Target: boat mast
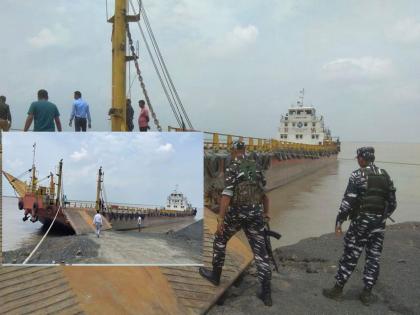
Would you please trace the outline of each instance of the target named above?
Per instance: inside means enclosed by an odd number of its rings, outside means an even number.
[[[57,190],[56,203],[57,207],[60,203],[60,199],[62,184],[62,172],[63,160],[61,159],[59,163],[58,174],[57,173],[58,179]]]
[[[32,192],[35,192],[36,190],[37,181],[36,174],[35,158],[36,148],[36,141],[33,146],[33,158],[32,171],[31,186]]]
[[[104,173],[102,171],[102,167],[100,167],[98,173],[97,186],[96,203],[96,211],[101,210],[101,204],[102,202],[100,198],[101,198],[101,196],[103,177]]]
[[[114,16],[109,19],[108,22],[113,23],[112,40],[112,107],[110,112],[112,127],[112,131],[127,131],[126,120],[126,62],[132,60],[132,58],[126,56],[126,46],[127,22],[137,22],[140,18],[140,14],[132,16],[127,16],[128,0],[116,0]]]

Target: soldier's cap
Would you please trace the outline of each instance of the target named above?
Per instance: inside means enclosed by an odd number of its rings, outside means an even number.
[[[374,162],[375,158],[375,151],[373,147],[362,147],[357,149],[357,156],[355,157],[359,158],[360,157],[369,162]]]
[[[232,143],[232,150],[241,150],[245,149],[245,143],[243,141],[237,140]]]

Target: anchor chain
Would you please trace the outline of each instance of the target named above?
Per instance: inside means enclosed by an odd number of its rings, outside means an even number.
[[[129,27],[129,25],[127,22],[127,34],[129,46],[131,53],[132,58],[133,58],[137,74],[140,84],[148,106],[150,110],[151,114],[158,131],[162,131],[162,129],[156,115],[154,111],[147,92],[141,72],[138,61],[138,56],[136,55],[131,34]]]

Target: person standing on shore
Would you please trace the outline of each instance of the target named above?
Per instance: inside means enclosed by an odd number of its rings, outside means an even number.
[[[379,262],[383,246],[386,220],[394,211],[397,205],[395,192],[396,190],[390,177],[384,169],[379,168],[374,164],[375,158],[373,147],[362,147],[357,150],[357,158],[360,168],[352,173],[337,216],[335,230],[336,235],[342,235],[342,223],[349,217],[351,221],[349,228],[344,238],[344,252],[339,262],[339,266],[335,277],[336,282],[333,288],[323,290],[323,295],[329,298],[339,300],[342,296],[343,288],[350,277],[364,248],[366,253],[366,260],[363,279],[364,288],[359,297],[363,304],[368,305],[373,301],[372,289],[376,282],[379,274]]]
[[[80,91],[74,91],[74,99],[71,116],[70,118],[69,125],[71,128],[73,119],[75,120],[75,132],[79,132],[81,131],[86,132],[88,126],[89,130],[91,127],[91,118],[88,103],[82,99],[82,95]]]
[[[140,110],[140,114],[138,120],[139,130],[142,132],[147,132],[150,128],[148,124],[150,119],[149,116],[149,110],[146,108],[144,100],[140,100],[139,103]]]
[[[28,113],[24,128],[25,133],[29,128],[34,120],[34,127],[33,131],[37,132],[42,131],[55,131],[55,124],[58,131],[62,131],[61,121],[59,117],[60,115],[57,106],[51,102],[48,101],[48,93],[45,89],[38,90],[38,101],[31,103]]]
[[[99,210],[97,210],[97,212],[94,217],[93,221],[93,225],[95,225],[96,229],[96,234],[98,238],[100,237],[100,233],[103,222],[102,221],[102,217]]]
[[[138,231],[141,232],[141,229],[142,219],[141,215],[139,215],[137,223],[138,227]]]
[[[12,121],[10,110],[10,108],[8,104],[6,104],[6,97],[2,95],[0,97],[0,130],[3,131],[9,131]]]
[[[262,286],[262,290],[257,296],[263,301],[266,306],[272,306],[271,291],[271,269],[264,236],[264,230],[265,220],[270,220],[268,199],[264,191],[264,187],[266,182],[262,171],[255,161],[245,158],[245,144],[241,141],[234,141],[232,149],[232,161],[225,171],[224,187],[220,204],[220,210],[218,216],[218,224],[213,246],[213,253],[212,270],[202,267],[199,268],[199,273],[205,278],[215,285],[219,285],[222,269],[224,264],[226,248],[227,243],[232,236],[242,228],[243,228],[254,254],[255,262],[257,269],[257,276]]]

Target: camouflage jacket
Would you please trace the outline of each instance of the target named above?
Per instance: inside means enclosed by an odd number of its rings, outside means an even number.
[[[388,207],[388,213],[390,216],[397,206],[396,197],[396,190],[391,179],[388,174],[385,170],[379,168],[372,163],[365,168],[360,168],[352,172],[343,198],[340,207],[336,220],[336,223],[343,223],[351,215],[353,211],[357,210],[361,200],[365,194],[367,190],[367,178],[363,175],[368,171],[372,171],[378,174],[382,174],[388,178],[389,186],[389,192],[387,197]]]
[[[254,207],[261,204],[261,198],[264,193],[264,189],[266,182],[263,171],[258,164],[253,160],[243,156],[238,158],[235,158],[225,170],[224,176],[224,188],[222,194],[232,197],[233,206],[238,203],[242,206],[250,206]],[[244,195],[241,197],[238,195]]]

